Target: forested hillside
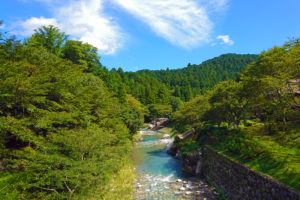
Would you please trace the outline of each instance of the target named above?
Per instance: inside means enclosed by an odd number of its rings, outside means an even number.
[[[189,64],[185,68],[173,70],[156,70],[158,71],[144,70],[138,71],[137,74],[146,75],[150,76],[158,80],[166,85],[171,91],[173,96],[180,97],[182,101],[187,101],[199,94],[203,94],[210,90],[219,82],[230,79],[234,80],[238,78],[238,74],[249,64],[257,59],[257,55],[250,54],[246,55],[234,54],[225,54],[220,56],[206,61],[201,64],[197,65],[193,64],[194,65]]]
[[[190,150],[202,145],[201,133],[207,137],[207,127],[217,129],[226,127],[227,132],[218,132],[212,137],[213,145],[249,159],[259,155],[269,155],[269,149],[264,149],[259,137],[247,133],[256,131],[268,138],[268,145],[286,151],[290,150],[292,156],[297,155],[299,128],[299,95],[294,89],[299,87],[299,40],[291,41],[281,47],[276,47],[258,56],[250,55],[226,54],[207,61],[199,65],[189,65],[183,69],[154,71],[146,70],[135,72],[124,72],[121,68],[109,70],[101,64],[97,49],[92,45],[69,39],[67,35],[54,26],[38,28],[32,36],[22,41],[4,33],[0,33],[0,182],[0,199],[128,199],[132,198],[134,173],[128,156],[131,151],[133,135],[142,127],[144,120],[148,121],[158,117],[169,116],[178,133],[193,128],[199,130],[199,136],[183,146]],[[299,187],[295,182],[297,176],[292,181],[291,185]],[[277,158],[270,156],[273,162]],[[292,176],[293,172],[285,172]],[[242,127],[249,127],[240,131]],[[249,145],[254,147],[247,149]]]
[[[165,116],[178,109],[185,101],[189,101],[197,95],[204,94],[211,89],[218,83],[225,80],[235,80],[239,78],[239,73],[249,64],[257,59],[257,55],[226,54],[204,62],[199,65],[189,65],[185,68],[173,70],[158,70],[160,71],[143,70],[135,72],[124,72],[121,68],[117,69],[113,69],[109,71],[105,68],[99,68],[97,74],[106,82],[108,86],[119,98],[125,95],[125,93],[129,93],[146,106],[146,120],[150,120],[159,117]]]
[[[260,54],[258,60],[247,66],[242,72],[238,81],[230,80],[222,82],[216,85],[213,90],[204,95],[199,96],[189,101],[171,116],[174,124],[174,128],[180,133],[193,129],[197,130],[193,137],[179,145],[185,155],[191,152],[200,150],[208,145],[239,161],[248,165],[254,169],[267,174],[299,191],[300,189],[299,163],[300,131],[300,80],[300,39],[294,39],[279,47],[276,46]]]

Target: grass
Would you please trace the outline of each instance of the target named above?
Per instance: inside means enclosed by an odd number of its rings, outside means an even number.
[[[170,134],[172,132],[173,128],[171,127],[165,127],[161,129],[158,131],[165,134]]]
[[[282,182],[300,192],[300,170],[299,149],[295,148],[289,148],[281,146],[274,142],[266,138],[258,137],[254,139],[259,141],[256,147],[250,146],[249,150],[245,150],[241,149],[241,154],[231,152],[228,148],[226,148],[226,143],[222,144],[225,146],[214,146],[215,149],[239,162],[240,162],[248,166],[252,169],[256,171],[261,172],[270,176],[277,180]],[[252,152],[257,150],[262,152],[258,155]],[[248,143],[244,142],[245,146]],[[242,151],[249,151],[247,153]],[[253,156],[250,155],[253,154]]]
[[[134,187],[135,173],[134,168],[132,164],[126,164],[120,171],[111,181],[110,187],[110,192],[107,192],[103,199],[104,200],[113,200],[111,199],[118,200],[125,200],[123,199],[129,200],[134,199],[134,191],[135,193]]]
[[[148,123],[144,123],[142,128],[148,128],[150,124]]]
[[[174,138],[175,136],[179,134],[180,133],[176,130],[175,130],[173,126],[167,126],[159,130],[158,131],[165,134],[169,134],[170,136]]]
[[[243,129],[239,132],[230,132],[226,138],[222,137],[221,141],[213,146],[227,155],[257,171],[264,173],[282,182],[300,192],[300,150],[298,144],[289,145],[288,134],[291,132],[286,132],[286,144],[278,140],[279,135],[270,135],[266,134],[265,126],[259,125]]]
[[[136,172],[135,172],[133,164],[129,161],[127,162],[119,172],[112,177],[109,183],[104,186],[103,185],[99,186],[98,191],[93,197],[88,199],[89,200],[100,200],[98,199],[107,200],[133,200],[135,191],[134,188],[134,181],[136,177]]]
[[[254,170],[266,174],[279,181],[291,187],[298,192],[300,191],[300,155],[299,140],[300,132],[299,134],[300,127],[296,124],[288,124],[288,128],[274,125],[271,126],[267,126],[260,123],[254,123],[250,125],[239,129],[233,129],[212,127],[205,129],[199,131],[198,136],[180,143],[183,152],[193,151],[202,146],[208,144],[218,151],[234,159],[235,160],[248,166]]]

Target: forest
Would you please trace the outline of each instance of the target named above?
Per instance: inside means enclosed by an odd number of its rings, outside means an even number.
[[[205,148],[207,145],[248,166],[255,170],[265,173],[293,188],[298,192],[300,189],[299,153],[300,142],[299,138],[300,134],[300,62],[299,58],[300,52],[300,39],[292,39],[281,46],[276,46],[260,54],[257,60],[248,65],[240,74],[238,80],[229,80],[218,83],[212,90],[187,102],[178,110],[172,113],[171,118],[173,122],[174,128],[177,132],[182,133],[188,130],[195,129],[197,134],[188,140],[178,145],[185,154]]]
[[[193,128],[197,130],[197,135],[181,146],[187,152],[202,148],[208,138],[209,144],[265,172],[299,190],[299,169],[295,160],[299,154],[299,117],[300,40],[292,39],[282,46],[273,48],[258,55],[225,54],[198,64],[188,64],[186,68],[154,71],[144,70],[133,72],[125,72],[120,68],[110,70],[101,64],[97,48],[89,44],[69,39],[67,35],[54,26],[45,26],[36,30],[32,36],[22,41],[4,32],[0,32],[0,193],[0,199],[119,199],[132,197],[134,176],[133,167],[129,158],[135,133],[142,127],[144,123],[159,117],[169,117],[175,133],[182,133]],[[271,162],[265,169],[261,169],[257,157],[262,160],[266,158]],[[288,152],[285,157],[272,153],[272,149],[281,152]],[[111,189],[120,190],[112,194]],[[122,197],[109,195],[117,195],[122,192]]]
[[[21,42],[2,33],[0,47],[0,132],[0,153],[1,157],[0,166],[1,171],[0,180],[0,199],[115,199],[108,197],[111,183],[120,170],[127,169],[129,173],[132,168],[128,157],[131,147],[131,136],[143,124],[142,109],[138,101],[133,97],[125,93],[117,98],[115,94],[108,89],[104,81],[90,72],[100,68],[99,58],[94,47],[77,41],[67,40],[67,36],[53,26],[41,28],[31,37]],[[130,183],[127,190],[132,191],[132,187]]]

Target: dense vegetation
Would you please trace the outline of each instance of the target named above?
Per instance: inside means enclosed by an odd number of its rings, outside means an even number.
[[[1,137],[0,142],[0,199],[100,199],[129,197],[132,193],[132,169],[128,157],[131,147],[132,135],[143,125],[144,119],[149,120],[167,115],[175,111],[183,105],[183,101],[187,100],[211,87],[219,81],[229,78],[236,78],[239,71],[253,60],[256,56],[226,55],[216,58],[202,66],[190,66],[182,70],[169,70],[150,73],[143,71],[135,73],[125,72],[120,68],[109,70],[101,65],[96,47],[74,40],[68,40],[68,36],[54,26],[38,28],[33,35],[22,42],[3,33],[0,34],[0,130]],[[202,73],[216,74],[218,70],[220,76],[194,84],[190,84],[192,79],[200,78]],[[172,77],[177,76],[172,84],[163,81],[165,77],[159,74],[168,74]],[[112,196],[111,190],[124,191],[122,196]],[[213,62],[225,65],[212,68]],[[220,71],[223,67],[227,68],[226,75]],[[235,68],[228,60],[234,62],[239,65]],[[118,180],[124,182],[127,176],[127,184],[120,184]],[[184,91],[189,91],[187,96]]]
[[[100,71],[100,76],[116,94],[120,95],[126,92],[133,96],[146,106],[146,121],[151,120],[157,117],[163,117],[177,110],[181,105],[182,107],[184,101],[188,101],[197,95],[206,93],[206,92],[214,87],[219,82],[226,80],[238,79],[240,71],[249,64],[257,59],[257,55],[248,55],[226,54],[204,62],[199,65],[192,65],[190,64],[185,68],[174,70],[161,70],[157,71],[143,70],[136,72],[124,72],[120,67],[118,70],[114,69],[110,71],[106,70],[105,68]]]
[[[124,95],[124,99],[115,98],[101,79],[90,72],[98,67],[99,61],[94,47],[77,41],[67,40],[65,35],[53,27],[45,27],[36,31],[34,35],[23,43],[1,34],[0,53],[0,155],[0,199],[105,199],[113,187],[121,183],[110,184],[119,178],[117,174],[123,175],[122,169],[131,170],[128,157],[131,147],[131,135],[142,125],[143,117],[139,102],[131,96]],[[127,184],[124,195],[130,195],[132,190],[132,184]],[[134,174],[127,174],[127,178],[132,182],[130,178]]]
[[[178,97],[183,101],[187,101],[199,94],[203,94],[210,90],[219,82],[226,80],[234,80],[238,78],[239,72],[249,64],[257,59],[257,55],[250,54],[246,55],[232,54],[225,54],[220,56],[206,61],[201,64],[197,65],[193,64],[194,65],[189,64],[185,68],[173,70],[156,70],[158,71],[144,70],[138,71],[137,74],[148,75],[155,78],[166,85],[170,89],[173,96]]]
[[[53,26],[41,28],[23,42],[0,32],[0,199],[131,199],[133,190],[133,168],[128,158],[131,149],[132,137],[143,124],[144,120],[151,120],[158,117],[169,116],[178,132],[183,132],[195,127],[198,134],[182,145],[186,152],[208,144],[294,187],[299,189],[299,168],[298,164],[299,146],[299,90],[300,42],[294,39],[281,47],[275,47],[259,55],[247,55],[227,54],[207,61],[199,65],[189,65],[184,69],[154,71],[144,70],[136,72],[124,72],[121,68],[109,70],[101,64],[96,48],[91,45],[73,40]]]
[[[172,119],[177,130],[183,132],[192,128],[197,129],[197,134],[192,138],[179,144],[185,153],[210,145],[228,155],[247,164],[255,169],[266,173],[300,191],[299,151],[300,143],[299,137],[300,135],[300,80],[300,40],[295,39],[288,42],[284,45],[280,47],[275,47],[259,55],[258,60],[249,65],[241,74],[240,79],[236,81],[232,80],[221,82],[211,91],[205,95],[199,96],[186,103],[185,106],[172,114]]]

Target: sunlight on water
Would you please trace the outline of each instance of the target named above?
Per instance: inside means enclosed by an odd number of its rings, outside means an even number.
[[[149,200],[160,199],[164,200],[191,199],[195,199],[195,195],[188,195],[196,192],[203,193],[203,191],[195,191],[200,187],[194,183],[193,184],[188,181],[189,177],[184,174],[181,169],[182,165],[181,161],[175,159],[166,153],[165,149],[169,143],[173,142],[173,139],[159,132],[148,130],[143,130],[139,133],[142,135],[142,141],[136,142],[132,158],[135,164],[138,175],[136,182],[136,200]],[[212,199],[210,198],[202,198],[199,195],[196,199]],[[192,192],[191,185],[195,185],[192,193]],[[178,182],[179,178],[183,182]],[[207,185],[204,186],[208,189]],[[190,189],[186,188],[190,186]]]

